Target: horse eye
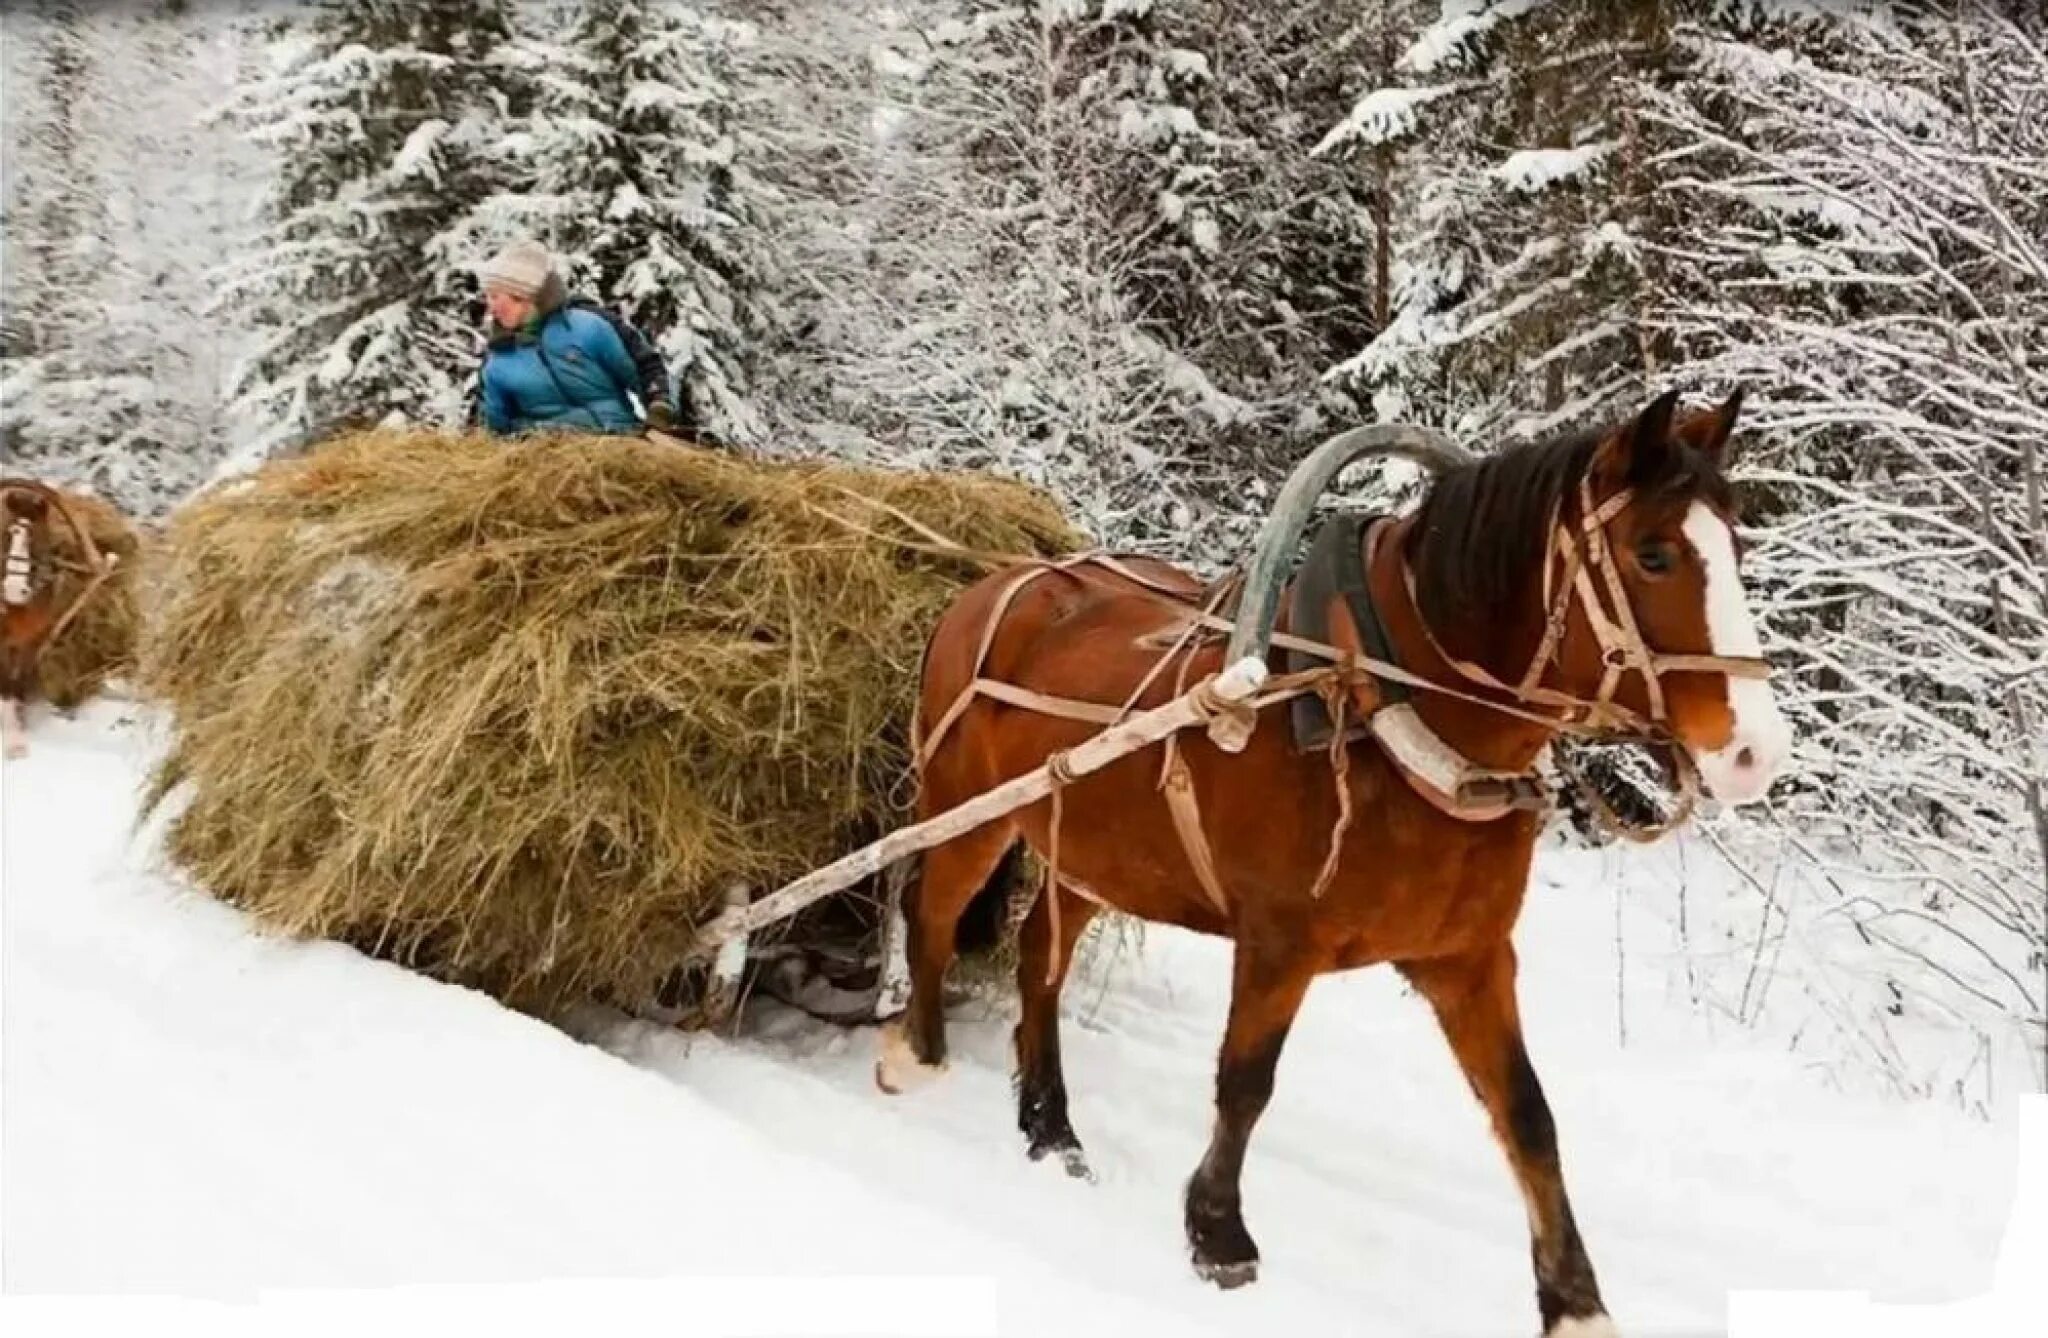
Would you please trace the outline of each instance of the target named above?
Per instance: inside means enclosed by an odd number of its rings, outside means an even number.
[[[1675,551],[1670,544],[1656,540],[1648,540],[1639,545],[1636,551],[1636,559],[1642,570],[1651,575],[1664,575],[1670,573],[1676,565]]]

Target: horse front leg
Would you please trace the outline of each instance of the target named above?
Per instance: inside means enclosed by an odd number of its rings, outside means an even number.
[[[1512,946],[1505,942],[1467,956],[1401,964],[1402,972],[1430,1002],[1463,1072],[1487,1111],[1525,1199],[1530,1224],[1538,1306],[1546,1338],[1611,1338],[1616,1332],[1607,1314],[1564,1187],[1553,1117],[1524,1046],[1515,991],[1516,961]]]
[[[1185,1199],[1186,1232],[1197,1274],[1223,1288],[1233,1288],[1256,1279],[1259,1252],[1243,1221],[1241,1206],[1241,1174],[1251,1131],[1270,1099],[1281,1049],[1314,975],[1314,967],[1296,951],[1241,938],[1236,945],[1231,1005],[1217,1070],[1215,1123],[1207,1153],[1188,1183]]]
[[[18,759],[25,756],[28,750],[28,744],[22,709],[22,700],[12,695],[0,697],[0,740],[4,740],[4,755],[10,759]]]

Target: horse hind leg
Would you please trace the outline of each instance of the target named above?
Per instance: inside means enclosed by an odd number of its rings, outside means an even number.
[[[883,1025],[875,1081],[884,1092],[901,1093],[930,1080],[945,1068],[946,1054],[943,989],[946,973],[955,955],[957,926],[965,909],[992,876],[1015,837],[1010,823],[995,823],[968,832],[925,852],[918,880],[904,900],[910,994],[902,1017]]]
[[[1060,1050],[1059,1000],[1077,943],[1099,910],[1098,905],[1048,880],[1021,927],[1017,979],[1021,1004],[1020,1016],[1013,1035],[1017,1065],[1018,1122],[1027,1142],[1027,1154],[1034,1162],[1056,1155],[1071,1176],[1094,1179],[1080,1142],[1071,1125]]]

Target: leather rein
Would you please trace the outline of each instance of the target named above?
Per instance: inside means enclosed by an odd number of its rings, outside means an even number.
[[[1635,500],[1634,489],[1621,490],[1596,506],[1589,480],[1580,480],[1577,526],[1553,519],[1543,570],[1545,633],[1520,677],[1512,684],[1443,648],[1416,605],[1417,621],[1432,651],[1478,692],[1416,674],[1386,656],[1361,653],[1285,632],[1274,632],[1272,644],[1326,660],[1326,667],[1274,679],[1254,698],[1254,710],[1312,692],[1341,713],[1340,689],[1375,680],[1447,697],[1573,736],[1641,742],[1667,751],[1679,788],[1677,809],[1668,820],[1649,826],[1624,822],[1584,778],[1556,759],[1596,818],[1630,840],[1649,841],[1687,820],[1698,799],[1697,772],[1671,733],[1664,674],[1698,672],[1762,679],[1770,674],[1762,657],[1662,653],[1648,648],[1622,580],[1607,527]],[[1176,611],[1181,627],[1147,635],[1140,643],[1169,650],[1138,691],[1176,654],[1207,634],[1227,634],[1233,625],[1218,611],[1231,582],[1217,586],[1206,608],[1194,608],[1188,591],[1150,578],[1106,553],[1085,553],[1055,561],[1036,559],[1003,591],[989,617],[976,658],[977,675],[915,746],[920,767],[975,696],[987,696],[1020,708],[1112,725],[1131,710],[1137,693],[1120,707],[1058,698],[981,676],[978,669],[1013,598],[1032,580],[1055,571],[1090,564],[1109,569]],[[1552,803],[1550,787],[1536,771],[1502,772],[1472,764],[1427,727],[1404,699],[1381,705],[1365,723],[1413,788],[1442,812],[1464,821],[1490,821],[1514,811],[1541,811]],[[1543,684],[1558,659],[1574,604],[1581,610],[1602,652],[1603,674],[1597,693],[1589,700]],[[1631,672],[1642,675],[1650,709],[1646,718],[1615,699]],[[1402,581],[1412,603],[1415,598],[1414,573],[1403,562]],[[1178,769],[1169,749],[1169,773]]]
[[[1680,783],[1680,806],[1672,818],[1650,827],[1625,822],[1583,777],[1563,766],[1596,817],[1629,840],[1647,841],[1687,819],[1697,799],[1697,773],[1670,731],[1663,674],[1700,671],[1763,679],[1770,671],[1762,657],[1665,654],[1647,647],[1620,576],[1607,527],[1635,498],[1627,489],[1595,507],[1589,482],[1581,479],[1578,533],[1555,518],[1544,564],[1545,633],[1519,681],[1512,685],[1444,650],[1416,605],[1417,621],[1435,654],[1482,694],[1422,676],[1392,661],[1286,632],[1274,631],[1272,645],[1304,652],[1328,663],[1273,678],[1219,722],[1247,736],[1264,708],[1311,693],[1319,695],[1337,721],[1327,749],[1341,807],[1313,893],[1319,897],[1335,875],[1341,840],[1351,820],[1345,718],[1354,685],[1398,683],[1578,736],[1636,739],[1667,748]],[[1147,576],[1108,552],[1085,552],[1058,559],[990,555],[952,542],[885,505],[875,504],[911,525],[927,541],[910,545],[924,551],[1024,567],[1003,587],[983,626],[970,680],[927,731],[916,710],[910,725],[914,764],[920,776],[940,743],[975,698],[985,696],[1018,708],[1104,726],[1119,724],[1168,664],[1208,637],[1231,634],[1235,626],[1219,610],[1243,578],[1236,572],[1201,593]],[[998,630],[1016,596],[1037,578],[1085,565],[1097,565],[1130,581],[1142,596],[1173,609],[1176,623],[1137,640],[1165,651],[1120,706],[1061,697],[989,678],[982,671]],[[1458,754],[1421,720],[1409,702],[1383,703],[1367,725],[1411,787],[1441,812],[1463,821],[1490,821],[1515,811],[1548,808],[1550,789],[1535,772],[1490,772]],[[1167,738],[1158,783],[1201,889],[1220,915],[1230,911],[1177,737]],[[1574,602],[1581,608],[1602,651],[1604,671],[1598,694],[1589,701],[1542,685],[1563,643]],[[1089,889],[1061,874],[1059,856],[1063,784],[1052,790],[1047,885],[1100,901]],[[1651,709],[1647,720],[1614,699],[1628,672],[1642,674]],[[821,513],[871,537],[875,532],[822,508]],[[1412,602],[1415,596],[1413,571],[1403,562],[1403,584]],[[1194,660],[1182,657],[1175,688],[1181,690]],[[1056,896],[1050,904],[1057,944],[1059,910]],[[1057,775],[1064,754],[1047,759]],[[1603,586],[1614,606],[1611,613],[1600,597]]]
[[[1521,676],[1512,684],[1444,648],[1422,615],[1412,568],[1403,563],[1402,582],[1430,649],[1465,680],[1533,711],[1457,692],[1453,696],[1575,736],[1643,743],[1663,751],[1677,785],[1677,806],[1665,821],[1642,825],[1623,820],[1590,782],[1562,758],[1552,758],[1597,819],[1614,833],[1637,842],[1653,840],[1688,819],[1698,800],[1698,776],[1690,757],[1672,734],[1664,674],[1695,672],[1764,680],[1771,672],[1763,657],[1660,653],[1647,646],[1622,579],[1608,527],[1635,499],[1634,489],[1623,489],[1596,506],[1589,479],[1580,479],[1578,533],[1554,516],[1543,568],[1545,631]],[[1493,783],[1493,793],[1462,795],[1457,786],[1416,786],[1441,810],[1472,820],[1488,820],[1513,809],[1548,806],[1547,787],[1532,773],[1494,774],[1465,763],[1462,769],[1477,781]],[[1542,681],[1557,660],[1576,603],[1601,649],[1603,673],[1597,693],[1589,700],[1547,687]],[[1650,710],[1647,718],[1615,700],[1629,673],[1641,675]],[[1428,736],[1424,744],[1449,749],[1416,719],[1404,724]],[[1418,779],[1413,766],[1402,766],[1412,783]]]

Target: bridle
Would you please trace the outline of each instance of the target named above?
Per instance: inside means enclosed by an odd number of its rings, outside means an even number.
[[[19,606],[29,604],[44,582],[38,580],[38,567],[47,567],[33,546],[33,533],[36,521],[25,514],[17,514],[7,523],[4,566],[0,566],[0,602],[8,606]]]
[[[1648,647],[1622,581],[1608,526],[1636,500],[1635,489],[1624,488],[1596,506],[1589,478],[1580,478],[1577,534],[1553,513],[1543,569],[1545,632],[1520,678],[1513,685],[1445,650],[1421,614],[1412,568],[1403,563],[1409,598],[1431,649],[1458,674],[1474,684],[1513,699],[1516,704],[1490,703],[1500,713],[1542,719],[1559,732],[1600,741],[1642,743],[1661,753],[1677,786],[1673,811],[1665,820],[1646,824],[1623,818],[1590,780],[1561,753],[1551,759],[1596,819],[1611,832],[1633,842],[1650,842],[1688,819],[1697,803],[1700,781],[1689,753],[1672,731],[1663,676],[1670,673],[1703,672],[1753,679],[1769,678],[1769,663],[1761,657],[1664,653]],[[1561,649],[1574,603],[1581,609],[1601,650],[1603,673],[1597,693],[1590,700],[1543,685]],[[1614,699],[1629,672],[1641,674],[1650,710],[1647,718]]]
[[[1590,478],[1580,479],[1578,533],[1554,515],[1543,568],[1545,633],[1517,682],[1507,684],[1481,666],[1447,653],[1415,609],[1433,650],[1462,677],[1526,704],[1559,710],[1558,726],[1568,733],[1674,744],[1663,675],[1684,672],[1717,673],[1739,678],[1768,679],[1771,668],[1763,657],[1668,653],[1652,650],[1644,640],[1616,560],[1608,526],[1636,500],[1636,490],[1626,487],[1595,506]],[[1601,650],[1603,673],[1599,689],[1590,700],[1542,684],[1561,650],[1574,602],[1581,610]],[[1647,718],[1614,699],[1627,674],[1640,673],[1650,706]],[[1413,571],[1403,565],[1411,603],[1416,595]]]

